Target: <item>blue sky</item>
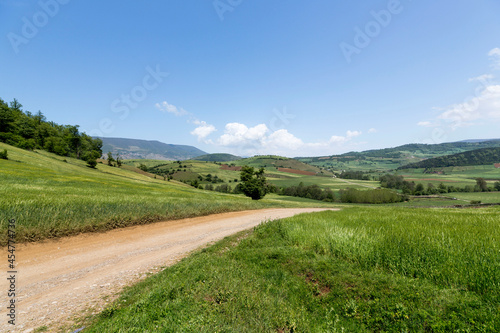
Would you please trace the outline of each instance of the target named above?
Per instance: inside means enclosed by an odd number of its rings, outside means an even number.
[[[92,135],[157,140],[168,143],[193,145],[208,152],[228,152],[243,155],[274,153],[289,156],[315,156],[395,146],[412,142],[435,143],[482,138],[498,138],[500,121],[500,2],[492,0],[391,1],[272,1],[268,0],[84,1],[71,0],[11,1],[0,0],[0,98],[9,101],[16,97],[30,112],[42,111],[48,119],[63,124],[79,124],[81,130]]]

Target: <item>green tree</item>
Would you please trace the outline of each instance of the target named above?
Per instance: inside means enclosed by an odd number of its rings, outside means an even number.
[[[122,160],[119,154],[118,154],[116,158],[116,163],[118,167],[121,167],[122,165]]]
[[[261,199],[265,196],[266,192],[266,179],[264,176],[264,168],[260,168],[257,172],[253,167],[243,166],[241,172],[240,179],[241,177],[241,190],[245,195],[249,197],[253,200],[257,200]]]
[[[89,151],[85,152],[83,158],[87,163],[88,166],[92,168],[95,168],[97,164],[97,157],[98,159],[101,155],[102,154],[98,151],[94,151],[96,150],[92,151]]]
[[[500,181],[498,181],[494,183],[494,186],[495,190],[500,191]]]
[[[6,149],[5,149],[1,152],[0,153],[0,159],[6,159],[7,161],[8,157],[8,153]]]
[[[111,152],[108,152],[107,157],[108,164],[109,166],[113,166],[113,162],[115,162],[115,159],[113,157]]]
[[[417,195],[422,195],[424,191],[424,187],[423,184],[419,183],[415,186],[415,189],[414,194]]]
[[[486,192],[488,191],[488,187],[486,182],[484,178],[477,178],[476,181],[476,186],[477,190],[482,192]]]

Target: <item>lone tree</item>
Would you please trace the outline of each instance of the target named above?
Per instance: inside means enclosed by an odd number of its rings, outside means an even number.
[[[265,196],[266,192],[266,180],[264,176],[264,168],[260,168],[257,172],[253,167],[243,166],[241,170],[241,181],[240,188],[243,193],[247,196],[252,198],[252,200],[257,200],[261,199]]]
[[[113,162],[115,162],[115,159],[113,157],[111,152],[108,152],[107,157],[108,155],[107,161],[108,159],[108,164],[109,166],[113,166]]]
[[[488,190],[487,182],[486,182],[484,178],[477,178],[476,181],[476,189],[479,191],[483,192],[487,192]]]
[[[122,165],[122,160],[119,154],[119,152],[116,158],[116,165],[119,167],[123,166]]]

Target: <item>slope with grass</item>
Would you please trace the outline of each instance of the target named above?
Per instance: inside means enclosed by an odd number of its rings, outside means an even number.
[[[482,148],[484,149],[479,149],[456,154],[448,155],[429,159],[419,162],[406,165],[398,168],[398,169],[427,168],[434,168],[457,167],[464,166],[487,165],[493,165],[500,162],[500,148]]]
[[[208,154],[200,156],[193,158],[193,160],[203,161],[216,162],[229,162],[241,159],[241,157],[230,154],[222,153],[215,153],[211,154]]]
[[[491,140],[472,140],[456,142],[436,144],[408,144],[392,148],[379,149],[360,152],[351,152],[340,155],[317,157],[309,157],[297,158],[298,160],[312,164],[319,167],[336,170],[369,170],[384,171],[393,170],[411,163],[415,163],[427,159],[470,151],[483,148],[496,148],[500,147],[500,139],[493,139]]]
[[[231,211],[282,206],[297,206],[298,204],[269,200],[254,202],[246,197],[199,190],[178,182],[152,178],[146,174],[100,164],[94,169],[88,168],[84,161],[59,156],[42,151],[31,152],[0,143],[0,150],[7,149],[9,160],[0,160],[0,245],[6,245],[8,220],[17,219],[17,241],[34,241],[45,238],[58,237],[83,232],[106,230],[130,225]]]
[[[261,225],[254,230],[228,238],[207,249],[202,250],[177,264],[125,291],[117,302],[89,321],[88,332],[117,332],[172,331],[307,332],[496,332],[500,331],[500,225],[498,208],[480,210],[377,208],[352,208],[340,211],[302,215]]]

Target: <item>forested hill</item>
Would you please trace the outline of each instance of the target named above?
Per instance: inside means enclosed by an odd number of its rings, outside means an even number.
[[[398,169],[419,168],[434,168],[454,166],[462,166],[485,165],[489,164],[500,163],[500,148],[482,148],[484,149],[479,149],[456,154],[438,157],[429,159],[415,163],[413,163],[399,167]]]
[[[202,161],[217,162],[229,162],[239,160],[243,158],[241,157],[230,154],[224,153],[212,153],[214,154],[209,154],[196,157],[194,160]]]
[[[38,111],[35,115],[28,111],[24,111],[21,104],[15,99],[9,105],[0,98],[0,141],[13,146],[29,150],[40,149],[49,151],[58,155],[72,157],[88,161],[94,160],[102,155],[102,140],[96,139],[78,131],[79,125],[60,125],[46,119],[42,112]]]
[[[336,158],[365,158],[369,157],[382,158],[402,158],[406,155],[413,155],[426,158],[455,154],[483,148],[487,148],[500,147],[500,139],[493,139],[489,140],[468,140],[464,141],[435,144],[406,144],[398,147],[370,150],[359,152],[349,152],[344,154],[329,156]],[[320,160],[324,160],[328,157],[319,157],[309,158],[313,161]]]

